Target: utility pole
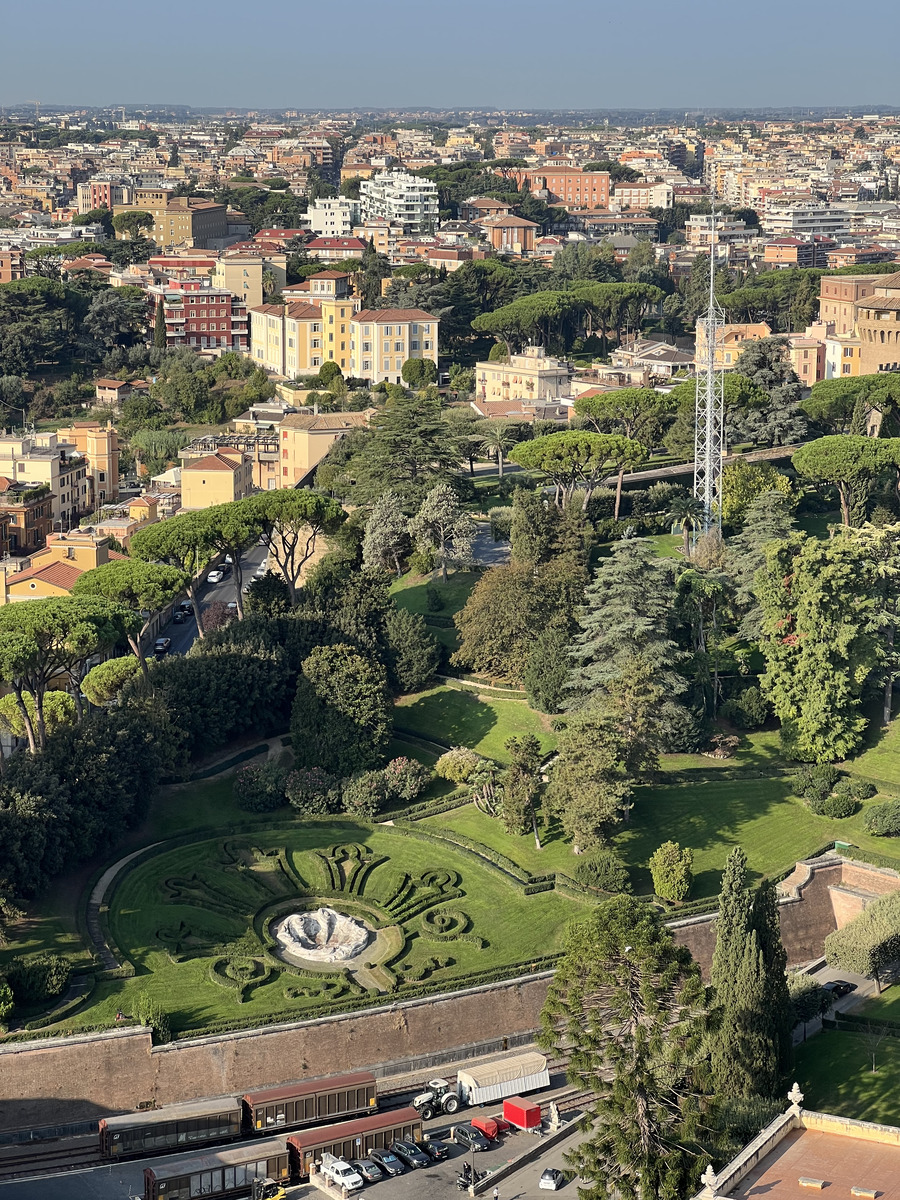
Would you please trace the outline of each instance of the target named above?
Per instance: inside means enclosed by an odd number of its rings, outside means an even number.
[[[721,527],[722,480],[724,441],[724,363],[718,365],[717,358],[723,344],[725,317],[715,295],[716,215],[713,205],[710,224],[710,263],[709,302],[706,315],[697,322],[697,340],[699,344],[703,333],[704,354],[697,366],[695,412],[695,450],[693,494],[703,505],[702,532]]]

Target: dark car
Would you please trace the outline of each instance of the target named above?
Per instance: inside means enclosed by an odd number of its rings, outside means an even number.
[[[444,1161],[449,1157],[450,1151],[449,1147],[442,1141],[433,1139],[422,1142],[420,1148],[423,1150],[435,1161]]]
[[[190,600],[184,600],[178,603],[177,610],[187,615],[192,615],[194,611],[193,604]]]
[[[158,637],[154,644],[154,652],[157,658],[162,657],[167,654],[171,646],[171,639],[167,637]]]
[[[186,619],[186,614],[180,610],[176,610],[173,614],[172,620],[174,624],[180,624],[185,623]]]
[[[823,989],[838,998],[849,994],[857,990],[857,985],[845,980],[831,980],[823,984]]]
[[[368,1158],[350,1160],[349,1164],[363,1179],[367,1183],[374,1183],[384,1179],[384,1172],[375,1162]]]
[[[390,1149],[403,1163],[411,1168],[420,1168],[429,1166],[432,1160],[421,1148],[412,1142],[398,1140],[391,1144]]]
[[[488,1138],[471,1124],[457,1126],[454,1130],[453,1139],[456,1144],[475,1151],[482,1151],[490,1149],[491,1144]]]
[[[388,1149],[372,1149],[369,1154],[369,1158],[387,1175],[391,1177],[399,1175],[404,1173],[405,1167],[398,1157]]]

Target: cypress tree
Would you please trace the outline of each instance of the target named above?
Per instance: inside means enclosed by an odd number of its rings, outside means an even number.
[[[791,1060],[790,1011],[785,972],[786,957],[780,938],[774,884],[764,883],[754,899],[746,887],[746,854],[736,846],[726,862],[719,902],[711,980],[714,995],[710,1018],[710,1067],[718,1096],[737,1101],[776,1095]]]
[[[754,590],[756,574],[766,563],[766,546],[773,542],[786,540],[796,528],[791,498],[778,491],[763,492],[753,500],[748,508],[742,532],[727,542],[726,571],[736,585],[736,604],[743,614],[740,626],[741,636],[756,640],[761,634],[762,611]]]
[[[161,297],[157,301],[154,325],[153,347],[161,349],[165,349],[167,344],[166,335],[164,303]]]

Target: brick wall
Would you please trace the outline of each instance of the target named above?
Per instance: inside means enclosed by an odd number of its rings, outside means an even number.
[[[239,1094],[247,1089],[275,1085],[297,1079],[321,1077],[535,1031],[548,985],[547,976],[331,1018],[174,1043],[151,1049],[149,1034],[137,1029],[0,1046],[0,1129],[25,1128],[90,1119],[135,1108],[143,1102],[162,1104],[210,1096]]]

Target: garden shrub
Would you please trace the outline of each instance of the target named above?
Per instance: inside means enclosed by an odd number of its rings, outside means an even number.
[[[436,774],[441,778],[460,784],[468,782],[480,767],[483,760],[477,753],[467,747],[453,747],[439,758],[434,769]]]
[[[837,819],[842,819],[852,816],[859,808],[858,802],[852,795],[845,793],[836,793],[826,798],[821,805],[821,815]]]
[[[444,599],[435,585],[430,582],[426,587],[425,593],[426,607],[429,612],[439,612],[444,609],[445,605]]]
[[[286,772],[275,763],[266,762],[261,764],[250,763],[240,768],[235,775],[233,787],[239,806],[243,809],[253,812],[270,812],[285,804]]]
[[[900,836],[900,800],[895,800],[871,807],[864,815],[863,822],[866,831],[875,836]]]
[[[313,816],[327,815],[341,810],[341,792],[340,781],[319,767],[291,771],[285,782],[285,794],[290,805],[306,815]]]
[[[693,851],[689,848],[682,849],[677,842],[667,841],[656,850],[649,860],[649,866],[656,896],[674,902],[682,902],[689,893],[693,880]]]
[[[416,550],[409,555],[408,563],[411,573],[422,576],[428,575],[433,571],[435,563],[435,558],[433,553],[429,551]]]
[[[856,777],[850,779],[850,794],[859,801],[863,801],[871,798],[876,795],[877,790],[874,784],[867,780]]]
[[[372,821],[383,809],[389,800],[387,785],[383,771],[374,770],[356,773],[344,781],[342,789],[342,804],[344,811],[351,815]]]
[[[583,886],[598,888],[611,893],[618,893],[631,891],[631,884],[628,869],[619,856],[612,849],[600,849],[580,858],[574,869],[575,880]]]
[[[6,980],[0,975],[0,1029],[3,1029],[6,1019],[11,1013],[14,1007],[14,1000],[12,990]]]
[[[826,815],[825,808],[828,801],[831,795],[830,791],[825,783],[814,781],[807,786],[805,794],[807,805],[812,812],[817,815]]]
[[[796,791],[799,796],[808,799],[830,794],[840,777],[840,772],[830,764],[813,765],[805,765],[799,769],[796,776]]]
[[[19,956],[8,965],[6,976],[17,1004],[36,1005],[63,993],[68,986],[71,973],[71,962],[65,957],[48,953],[29,957]]]
[[[758,687],[752,686],[745,689],[737,696],[725,702],[720,709],[720,715],[741,730],[754,730],[763,726],[771,713],[769,702]]]
[[[390,799],[400,799],[408,803],[416,799],[425,790],[431,779],[431,771],[418,761],[404,756],[401,756],[390,761],[382,772],[387,790]]]
[[[508,506],[492,507],[488,513],[490,524],[491,535],[495,543],[509,541],[511,536],[512,509]]]

